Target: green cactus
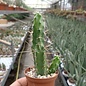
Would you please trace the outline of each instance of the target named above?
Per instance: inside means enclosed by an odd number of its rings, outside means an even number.
[[[32,40],[33,46],[32,46],[34,58],[35,61],[34,61],[36,69],[37,75],[40,74],[40,75],[44,75],[46,70],[46,64],[45,66],[46,63],[45,58],[46,58],[45,54],[44,43],[44,25],[42,16],[38,13],[37,13],[34,18],[33,25],[33,42]]]
[[[45,75],[53,73],[55,73],[58,68],[60,61],[58,56],[55,56],[51,63],[49,67],[48,67],[46,63],[47,63],[46,60],[46,56],[48,55],[45,55],[45,47],[44,43],[45,45],[44,40],[44,23],[43,18],[41,14],[37,13],[34,18],[33,23],[33,31],[32,38],[33,36],[32,40],[33,38],[32,43],[33,43],[32,48],[34,58],[34,62],[37,75]]]
[[[54,59],[52,61],[51,65],[50,65],[48,73],[51,74],[51,73],[55,73],[59,66],[60,62],[60,61],[58,56],[54,56]]]

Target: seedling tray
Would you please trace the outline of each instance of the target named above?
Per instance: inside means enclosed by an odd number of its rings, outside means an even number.
[[[17,48],[17,49],[13,56],[11,55],[0,55],[0,63],[4,63],[6,67],[6,69],[5,73],[2,78],[0,82],[0,86],[4,86],[7,79],[9,75],[11,70],[13,67],[15,61],[19,54],[20,51],[21,53],[22,47],[25,41],[29,34],[27,32],[26,35],[25,35],[19,48]]]

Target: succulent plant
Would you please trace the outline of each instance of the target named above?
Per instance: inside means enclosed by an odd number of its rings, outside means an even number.
[[[33,47],[33,52],[35,60],[35,65],[37,73],[37,74],[44,75],[44,74],[46,70],[46,68],[45,63],[46,65],[45,60],[46,57],[45,56],[44,43],[44,27],[42,17],[41,15],[37,13],[34,18],[33,25],[33,44],[32,49]]]
[[[6,70],[6,67],[4,63],[2,63],[2,69],[5,70]]]
[[[33,31],[32,38],[33,36],[32,40],[33,38],[32,43],[33,43],[32,48],[34,59],[35,66],[37,74],[38,75],[44,75],[54,73],[58,67],[59,63],[60,63],[59,58],[60,57],[56,56],[55,57],[51,63],[52,64],[48,67],[47,68],[46,59],[45,51],[44,38],[44,23],[42,15],[38,13],[36,13],[36,14],[33,21],[33,29],[32,27]]]
[[[52,14],[53,15],[47,15],[46,20],[48,27],[48,35],[50,36],[53,43],[54,48],[59,49],[59,50],[61,54],[64,58],[64,68],[69,72],[69,76],[75,79],[76,81],[76,86],[85,86],[81,83],[86,83],[85,81],[86,77],[83,77],[86,76],[86,61],[85,63],[86,59],[86,25],[80,21],[73,20],[69,19],[64,19],[66,18],[56,16]],[[84,73],[84,76],[83,75]]]

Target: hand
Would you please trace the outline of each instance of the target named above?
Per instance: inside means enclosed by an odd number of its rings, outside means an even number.
[[[26,77],[22,77],[24,78],[21,78],[12,83],[10,86],[28,86]]]

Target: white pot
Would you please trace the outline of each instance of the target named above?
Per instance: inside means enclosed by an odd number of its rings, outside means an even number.
[[[75,83],[71,83],[68,78],[67,82],[69,86],[76,86]]]
[[[62,73],[64,77],[69,77],[68,74],[66,74],[63,70]]]

